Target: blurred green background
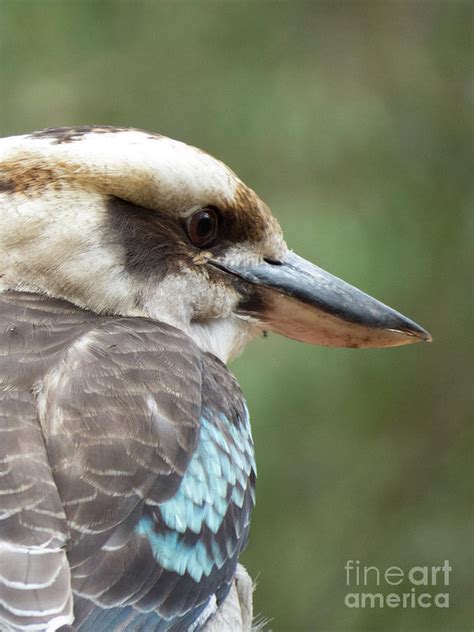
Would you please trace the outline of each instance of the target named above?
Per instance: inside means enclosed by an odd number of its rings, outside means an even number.
[[[0,5],[0,130],[3,136],[45,127],[89,123],[105,123],[147,128],[198,146],[224,160],[273,207],[292,249],[416,319],[431,331],[436,342],[396,349],[360,351],[314,348],[273,336],[252,345],[232,366],[249,400],[259,467],[257,506],[244,562],[258,582],[254,609],[273,619],[265,628],[277,632],[458,631],[471,629],[472,551],[470,528],[472,489],[472,447],[467,403],[471,363],[468,218],[472,161],[470,105],[472,37],[470,2],[409,2],[194,2],[1,0]],[[450,608],[349,609],[343,605],[347,589],[344,566],[348,559],[379,567],[451,564]]]

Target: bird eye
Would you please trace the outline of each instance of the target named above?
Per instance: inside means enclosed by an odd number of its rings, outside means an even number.
[[[187,220],[187,231],[190,239],[193,244],[200,248],[211,245],[217,236],[218,222],[218,216],[216,210],[210,206],[195,213]]]

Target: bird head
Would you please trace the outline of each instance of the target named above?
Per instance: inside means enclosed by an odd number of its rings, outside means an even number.
[[[187,332],[201,348],[227,361],[238,354],[249,340],[266,329],[307,343],[345,347],[386,347],[431,339],[428,333],[416,323],[293,253],[285,243],[280,226],[265,203],[224,164],[199,149],[165,137],[138,130],[100,126],[50,129],[23,136],[5,138],[0,143],[0,250],[1,254],[0,289],[37,292],[66,300],[97,313],[144,317],[166,322]]]

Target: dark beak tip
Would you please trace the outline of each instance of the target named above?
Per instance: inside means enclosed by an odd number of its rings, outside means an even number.
[[[422,341],[426,342],[431,343],[433,342],[433,338],[431,334],[428,331],[424,330],[423,330],[422,334],[418,336],[421,340]]]
[[[429,332],[425,331],[424,330],[422,334],[417,334],[417,336],[420,340],[421,341],[429,343],[431,343],[433,342],[433,338],[431,334]]]
[[[410,340],[407,340],[407,344],[411,343],[424,342],[432,343],[433,339],[432,335],[426,330],[420,326],[413,323],[414,326],[406,327],[401,327],[400,329],[396,329],[392,330],[400,333],[406,336]]]

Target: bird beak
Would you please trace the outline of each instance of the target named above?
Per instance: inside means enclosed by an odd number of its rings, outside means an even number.
[[[289,251],[286,257],[282,262],[263,262],[253,266],[238,265],[234,266],[215,261],[211,262],[226,272],[238,277],[244,281],[245,296],[240,307],[240,312],[259,318],[264,327],[287,337],[308,343],[334,347],[388,347],[432,340],[431,335],[416,323],[384,304],[295,254]]]

